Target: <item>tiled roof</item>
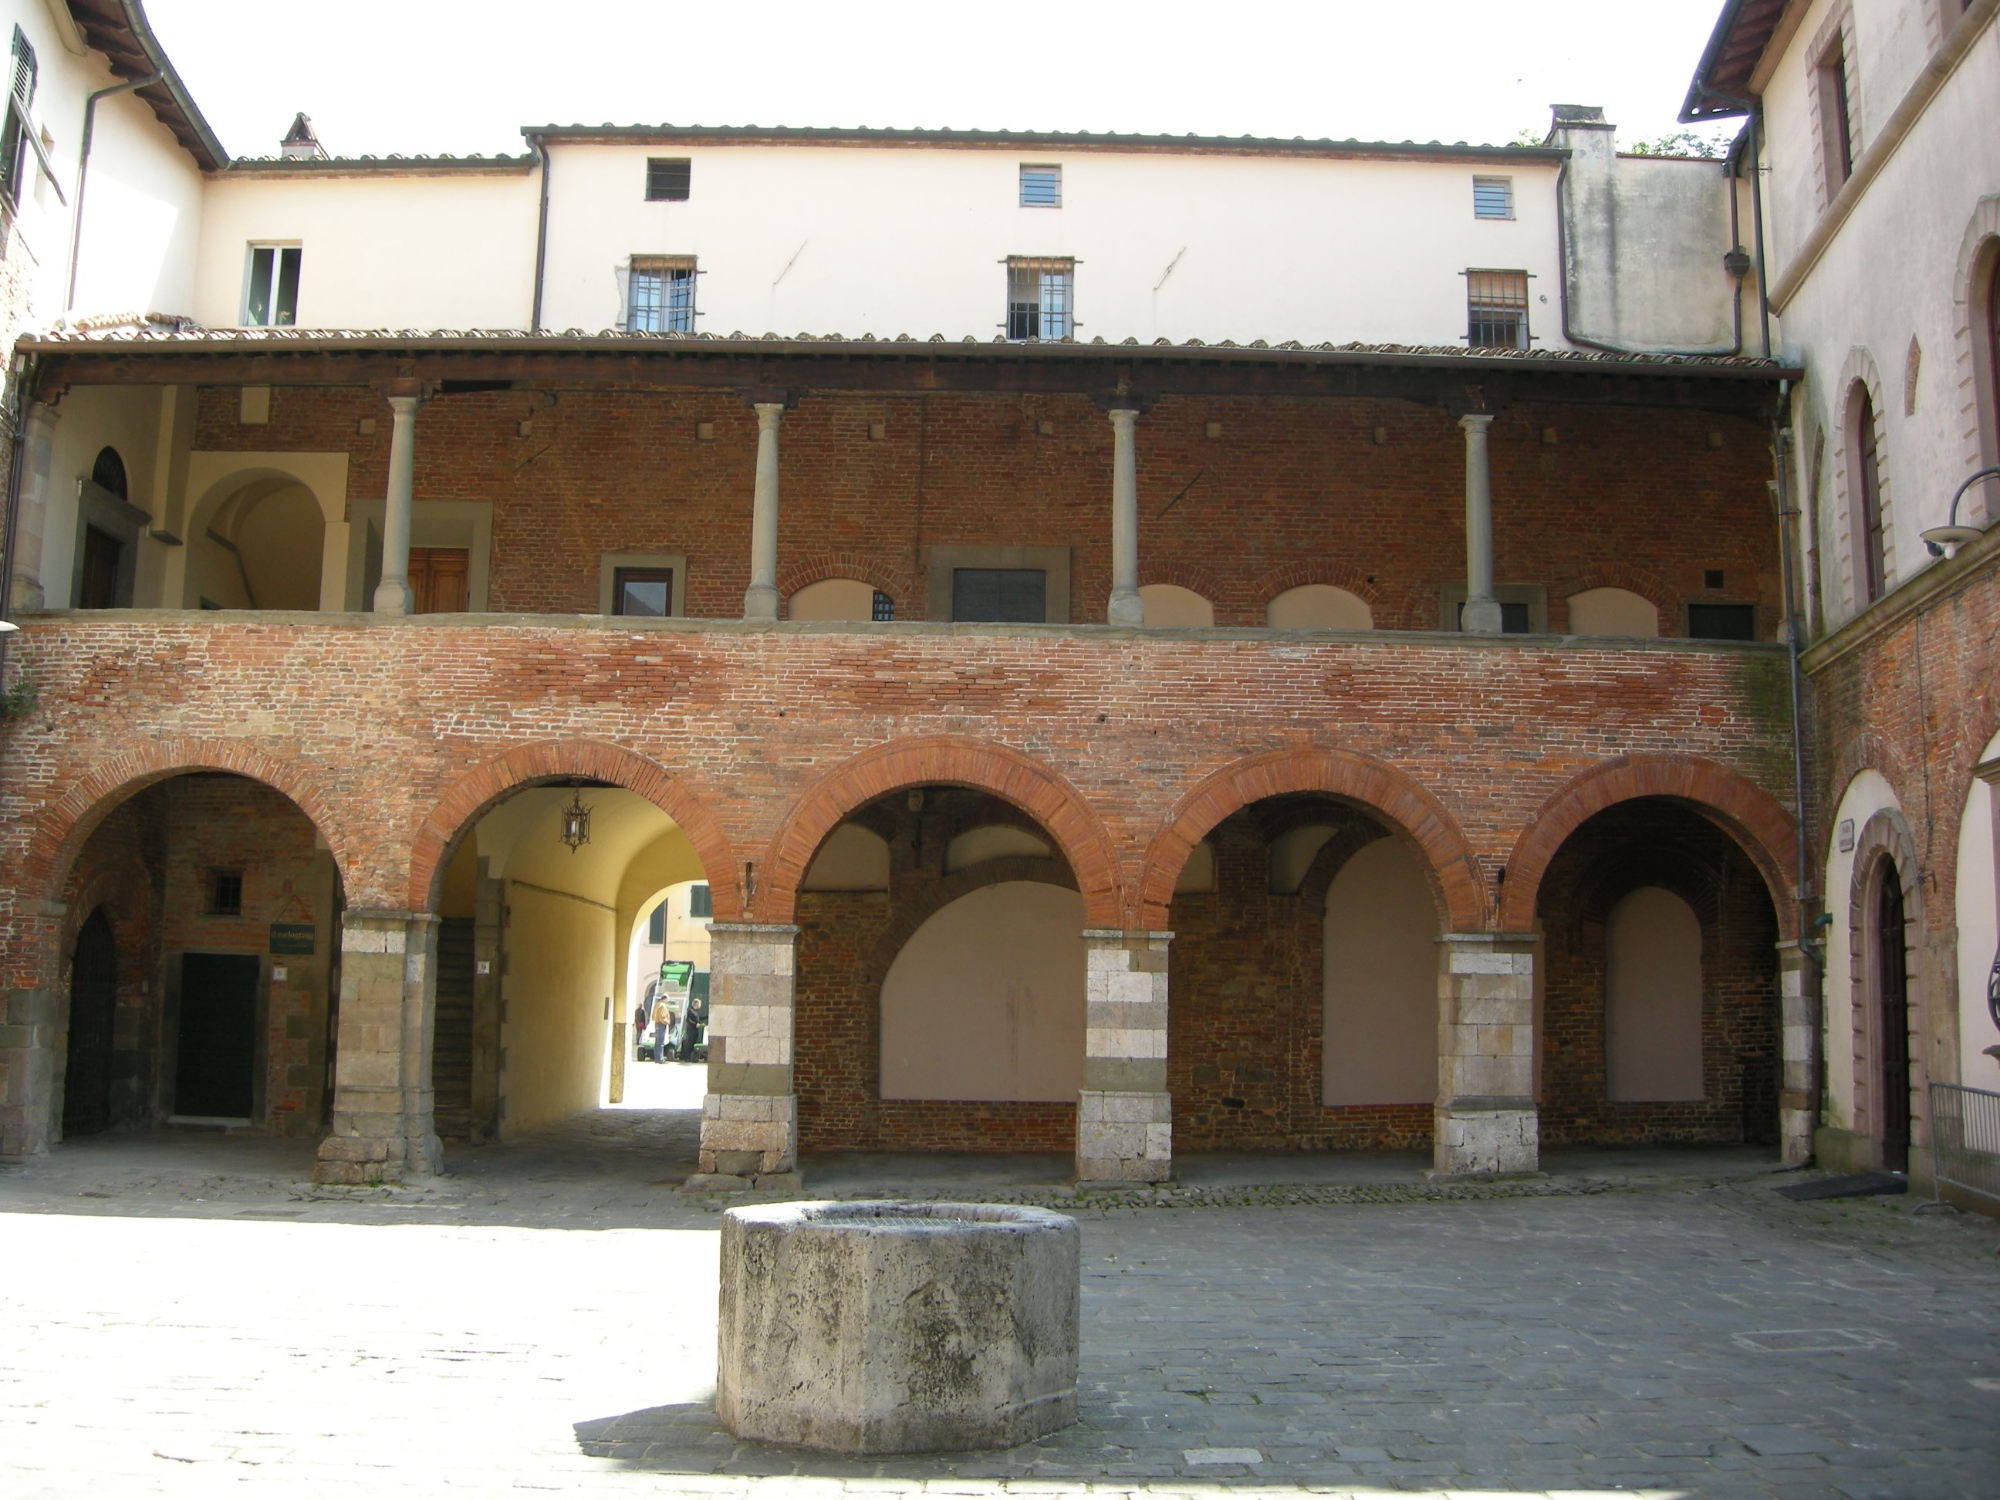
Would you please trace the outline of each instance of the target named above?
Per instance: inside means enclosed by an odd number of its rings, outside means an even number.
[[[113,75],[122,80],[156,79],[135,91],[202,170],[217,170],[230,160],[155,37],[138,0],[67,0],[68,11],[88,45],[104,56]]]
[[[536,160],[531,153],[518,155],[456,156],[448,152],[432,155],[392,153],[384,156],[369,155],[312,158],[276,156],[236,157],[225,168],[229,174],[257,175],[293,172],[303,174],[336,176],[374,172],[427,172],[512,170],[526,172]]]
[[[1755,357],[1612,353],[1566,349],[1494,349],[1359,342],[1177,341],[1165,339],[1014,341],[1001,338],[893,335],[697,333],[645,333],[620,330],[396,329],[202,328],[194,325],[133,327],[129,323],[113,328],[76,328],[24,336],[19,347],[32,353],[104,348],[170,347],[196,352],[263,346],[300,350],[507,348],[668,348],[691,345],[723,352],[736,348],[767,354],[840,352],[860,356],[924,352],[933,357],[1105,357],[1153,359],[1246,359],[1306,362],[1391,363],[1570,367],[1772,378],[1798,373],[1782,361]]]
[[[1750,80],[1785,11],[1786,0],[1727,0],[1690,85],[1680,116],[1682,122],[1739,116],[1750,112]]]

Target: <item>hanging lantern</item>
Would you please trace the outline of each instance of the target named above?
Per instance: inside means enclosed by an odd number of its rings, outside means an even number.
[[[561,838],[573,854],[583,845],[590,842],[591,808],[581,802],[580,792],[574,792],[571,804],[563,809]]]

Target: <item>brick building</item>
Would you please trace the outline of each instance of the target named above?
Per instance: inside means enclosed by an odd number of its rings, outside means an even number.
[[[712,1037],[701,1171],[715,1186],[785,1176],[812,1149],[1058,1150],[1088,1179],[1158,1180],[1177,1150],[1429,1147],[1447,1173],[1531,1170],[1541,1143],[1770,1142],[1796,1161],[1813,1149],[1811,868],[1801,868],[1786,578],[1771,447],[1800,367],[1743,351],[1759,285],[1730,230],[1749,188],[1736,164],[1620,158],[1597,112],[1563,108],[1542,148],[1159,142],[1136,138],[535,130],[531,157],[391,166],[326,159],[303,121],[274,162],[229,162],[177,86],[118,100],[179,146],[203,204],[181,305],[127,320],[17,308],[9,684],[28,683],[0,734],[0,1151],[32,1154],[79,1130],[206,1116],[316,1138],[326,1180],[392,1180],[437,1169],[455,1139],[481,1139],[596,1106],[622,1065],[633,946],[665,893],[699,881],[711,899]],[[672,215],[803,154],[819,169],[1009,197],[986,242],[913,257],[912,289],[815,282],[793,337],[704,332],[692,309],[730,316],[732,246],[795,242],[792,225]],[[1132,291],[1111,226],[1160,177],[1245,192],[1239,220],[1314,194],[1403,192],[1419,206],[1370,228],[1411,270],[1342,292],[1273,263],[1240,307],[1207,300],[1199,333]],[[463,333],[355,331],[446,318],[374,316],[337,231],[396,255],[401,222],[487,214],[530,274],[514,286],[436,290]],[[171,72],[131,0],[74,0],[83,62],[134,81]],[[656,176],[664,239],[633,217],[610,304],[580,268],[611,263],[621,193]],[[1630,296],[1634,245],[1677,268]],[[952,335],[901,337],[893,317],[953,317]],[[1352,255],[1333,221],[1288,226]],[[1463,272],[1421,266],[1439,236]],[[571,311],[614,328],[550,332]]]

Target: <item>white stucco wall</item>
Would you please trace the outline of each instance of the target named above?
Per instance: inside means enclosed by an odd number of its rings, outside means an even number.
[[[1975,1087],[2000,1091],[2000,1062],[1983,1050],[2000,1042],[1986,1003],[1988,979],[2000,945],[2000,914],[1996,913],[1996,863],[2000,857],[1995,841],[1993,791],[1975,779],[1967,794],[1960,827],[1956,869],[1956,909],[1958,972],[1959,1072],[1957,1081]],[[2000,758],[2000,734],[1985,746],[1980,761]]]
[[[2000,36],[1990,25],[1869,187],[1781,314],[1783,352],[1808,371],[1794,410],[1804,478],[1810,483],[1815,437],[1825,444],[1813,505],[1822,603],[1829,628],[1855,613],[1852,442],[1846,419],[1852,376],[1873,372],[1891,589],[1932,565],[1919,533],[1942,523],[1955,486],[1980,465],[1980,428],[1994,419],[1975,404],[1959,264],[1967,233],[1983,198],[2000,190]],[[1767,207],[1774,284],[1779,286],[1799,247],[1822,215],[1809,48],[1839,7],[1815,4],[1774,73],[1765,97],[1771,166]],[[1855,125],[1857,155],[1868,147],[1930,57],[1924,5],[1915,0],[1852,0],[1860,113]],[[1976,524],[2000,512],[1989,485],[1967,496],[1960,515]],[[1912,339],[1920,352],[1912,412],[1906,376]]]
[[[554,145],[545,326],[598,330],[620,319],[620,272],[633,254],[694,254],[699,262],[698,331],[995,337],[1003,328],[1008,255],[1074,256],[1078,337],[1460,343],[1466,333],[1465,268],[1522,268],[1534,275],[1532,327],[1542,344],[1558,344],[1552,164],[1300,159],[1247,155],[1175,155],[1015,148],[960,149],[573,143]],[[647,203],[643,195],[648,156],[687,157],[693,166],[689,200]],[[1475,174],[1513,177],[1517,217],[1501,223],[1473,219],[1471,179]],[[1018,169],[1024,161],[1062,166],[1062,208],[1018,207]]]
[[[159,393],[157,389],[76,386],[63,397],[53,433],[41,571],[47,608],[70,607],[76,552],[79,482],[90,475],[101,448],[116,447],[127,469],[129,503],[142,512],[157,514],[153,485],[159,425]],[[142,556],[160,544],[142,539]],[[158,602],[141,594],[134,602],[145,605]],[[148,575],[142,566],[141,585]]]
[[[298,317],[300,327],[453,329],[527,326],[531,307],[538,182],[525,170],[496,175],[456,171],[392,174],[379,170],[332,176],[226,175],[209,179],[194,314],[206,325],[224,327],[240,325],[249,245],[256,243],[299,244],[302,248]]]

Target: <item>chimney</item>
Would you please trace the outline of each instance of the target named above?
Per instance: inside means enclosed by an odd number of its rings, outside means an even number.
[[[327,160],[328,156],[315,134],[308,116],[301,112],[297,116],[280,144],[280,157],[289,160]]]

